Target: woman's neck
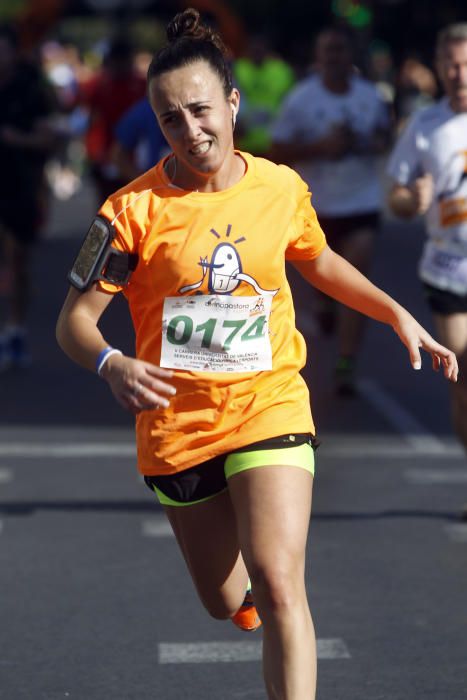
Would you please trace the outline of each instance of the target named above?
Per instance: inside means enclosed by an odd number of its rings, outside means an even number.
[[[182,169],[175,155],[171,156],[166,162],[165,167],[165,171],[171,186],[180,190],[196,192],[215,192],[227,189],[238,183],[244,175],[246,170],[246,165],[244,160],[239,154],[232,152],[231,157],[227,163],[224,161],[223,166],[217,172],[204,176],[201,172],[197,178],[196,174]]]

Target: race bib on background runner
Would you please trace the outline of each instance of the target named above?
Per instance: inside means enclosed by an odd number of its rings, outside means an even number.
[[[268,295],[261,295],[248,297],[221,295],[196,295],[185,297],[169,297],[164,300],[162,334],[161,367],[176,369],[212,372],[242,372],[272,370],[272,354],[269,333],[269,321],[271,309],[272,297]]]
[[[427,242],[419,266],[420,276],[426,282],[442,289],[446,289],[456,294],[463,295],[467,294],[467,257],[454,254],[447,250],[438,249],[432,242]]]

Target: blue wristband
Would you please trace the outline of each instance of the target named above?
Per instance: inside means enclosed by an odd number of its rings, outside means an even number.
[[[110,346],[108,346],[101,351],[98,356],[96,362],[96,371],[99,376],[101,376],[101,371],[107,361],[111,355],[118,354],[123,355],[122,351],[119,350]]]

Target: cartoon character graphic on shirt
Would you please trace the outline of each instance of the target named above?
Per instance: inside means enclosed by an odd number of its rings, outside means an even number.
[[[202,271],[201,279],[191,284],[182,286],[177,292],[183,294],[200,289],[208,275],[208,294],[230,295],[243,283],[247,283],[253,287],[257,294],[274,296],[280,289],[267,290],[261,287],[259,283],[250,275],[243,271],[243,267],[240,255],[236,246],[246,240],[243,235],[232,242],[219,242],[214,249],[210,261],[208,256],[202,257],[197,264],[201,267]],[[219,240],[222,236],[212,227],[209,231]],[[226,234],[226,238],[230,237],[232,226],[228,224]]]
[[[463,151],[455,152],[444,171],[443,176],[437,188],[439,192],[437,196],[440,208],[440,222],[441,226],[446,227],[462,223],[467,221],[467,151]]]

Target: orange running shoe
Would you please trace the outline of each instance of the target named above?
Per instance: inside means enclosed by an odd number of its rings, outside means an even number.
[[[234,624],[242,630],[250,632],[255,631],[260,627],[262,623],[254,604],[251,590],[247,590],[243,604],[231,619]]]

